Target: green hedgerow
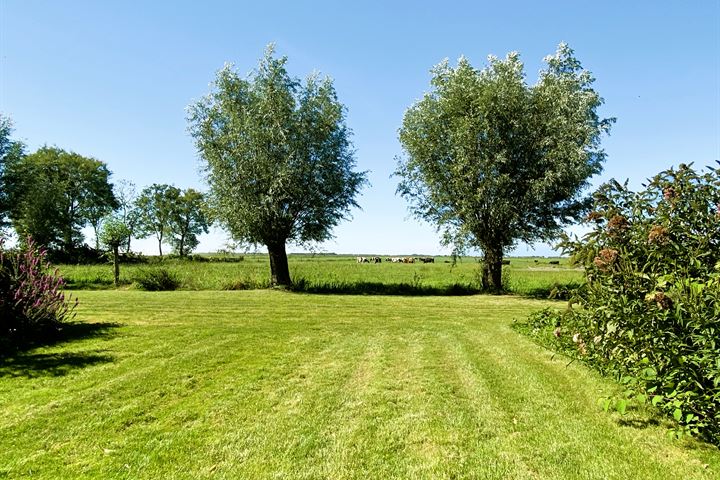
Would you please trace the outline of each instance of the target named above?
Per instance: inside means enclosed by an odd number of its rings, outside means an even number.
[[[720,173],[711,167],[706,173],[696,172],[691,166],[682,165],[676,170],[667,170],[652,178],[644,190],[636,193],[614,181],[602,186],[595,195],[595,205],[587,223],[593,229],[580,240],[566,237],[561,245],[574,260],[585,267],[587,283],[576,292],[572,302],[581,308],[571,308],[562,313],[543,312],[533,316],[524,327],[526,332],[538,336],[604,372],[619,377],[635,398],[652,403],[677,421],[679,432],[698,434],[716,444],[720,444],[720,295]]]

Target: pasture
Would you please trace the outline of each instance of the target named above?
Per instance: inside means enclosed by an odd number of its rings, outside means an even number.
[[[289,264],[292,277],[301,290],[317,293],[389,293],[416,294],[477,293],[480,284],[478,258],[462,257],[453,265],[449,257],[435,257],[435,263],[421,263],[407,264],[386,262],[383,255],[383,262],[378,264],[357,264],[355,256],[341,255],[315,255],[289,254]],[[237,290],[269,287],[269,270],[267,254],[242,255],[243,261],[220,261],[206,262],[151,258],[151,264],[122,264],[120,280],[127,287],[140,272],[164,267],[179,279],[183,290]],[[582,280],[582,272],[567,265],[567,258],[523,257],[510,259],[510,265],[505,267],[507,290],[520,295],[546,297],[553,288],[579,284]],[[108,265],[61,265],[60,269],[71,289],[102,289],[113,288],[112,266]]]
[[[711,479],[720,476],[720,451],[690,439],[669,440],[666,429],[646,411],[631,410],[625,417],[602,412],[595,401],[620,387],[577,363],[570,364],[515,332],[511,322],[551,302],[505,296],[401,296],[311,295],[269,290],[148,292],[121,290],[76,292],[81,301],[77,317],[85,326],[68,331],[69,342],[18,353],[0,363],[0,477],[9,478],[395,478],[581,479],[676,478]]]

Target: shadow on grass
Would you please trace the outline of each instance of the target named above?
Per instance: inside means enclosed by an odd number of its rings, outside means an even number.
[[[293,285],[291,291],[302,293],[348,295],[386,295],[409,296],[464,296],[482,293],[481,289],[465,284],[454,284],[443,286],[433,286],[411,283],[354,282],[339,282],[311,283],[299,278]]]
[[[64,287],[67,290],[107,290],[116,288],[113,280],[103,279],[99,278],[97,279],[66,279],[66,283]],[[120,286],[126,286],[131,284],[132,282],[125,280],[121,280]]]
[[[562,284],[556,283],[556,284],[529,289],[514,291],[511,289],[506,292],[512,293],[520,296],[537,299],[569,300],[573,296],[574,290],[575,290],[583,285],[581,283],[573,282]]]
[[[654,418],[638,418],[630,419],[621,418],[617,422],[619,426],[629,427],[637,429],[644,429],[646,428],[660,425],[661,423],[658,419]]]
[[[56,331],[45,334],[41,337],[19,339],[15,338],[0,338],[0,376],[24,376],[28,377],[45,376],[59,376],[64,375],[75,369],[100,363],[112,361],[112,357],[95,351],[83,352],[31,353],[30,350],[41,347],[46,347],[61,343],[85,339],[111,336],[114,329],[121,325],[116,323],[96,323],[73,322],[64,324]]]
[[[92,352],[71,352],[47,353],[23,353],[12,357],[0,359],[0,377],[24,377],[63,376],[75,370],[89,366],[113,361],[112,356],[94,351]]]

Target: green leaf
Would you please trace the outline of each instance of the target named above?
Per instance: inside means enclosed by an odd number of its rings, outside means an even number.
[[[676,408],[673,413],[673,418],[674,416],[675,420],[680,421],[682,418],[682,411],[678,408]]]

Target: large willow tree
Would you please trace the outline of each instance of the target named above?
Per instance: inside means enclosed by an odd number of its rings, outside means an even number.
[[[592,87],[594,79],[581,65],[567,45],[561,43],[555,55],[549,56],[536,84],[531,86],[526,83],[523,65],[517,53],[509,53],[504,60],[491,57],[486,68],[477,71],[462,57],[454,69],[445,61],[432,70],[432,90],[406,111],[399,136],[406,155],[400,159],[396,173],[400,178],[398,192],[410,202],[412,212],[418,217],[435,224],[443,234],[443,242],[459,253],[469,247],[480,248],[484,254],[483,287],[494,290],[501,289],[502,256],[519,241],[530,243],[554,239],[564,226],[578,219],[588,202],[583,193],[590,177],[600,172],[605,155],[600,146],[601,134],[608,131],[613,119],[600,119],[597,110],[603,100]]]
[[[256,70],[243,79],[228,65],[218,72],[211,93],[189,108],[190,131],[195,140],[200,157],[205,161],[207,178],[210,188],[210,207],[216,219],[226,226],[235,240],[246,243],[265,245],[269,251],[272,283],[278,285],[291,285],[285,243],[305,244],[331,239],[331,229],[348,216],[351,206],[357,206],[355,197],[365,180],[365,173],[354,172],[355,162],[349,131],[345,124],[345,109],[338,99],[331,80],[311,75],[303,82],[290,76],[285,68],[286,58],[273,58],[273,48],[269,47]]]

